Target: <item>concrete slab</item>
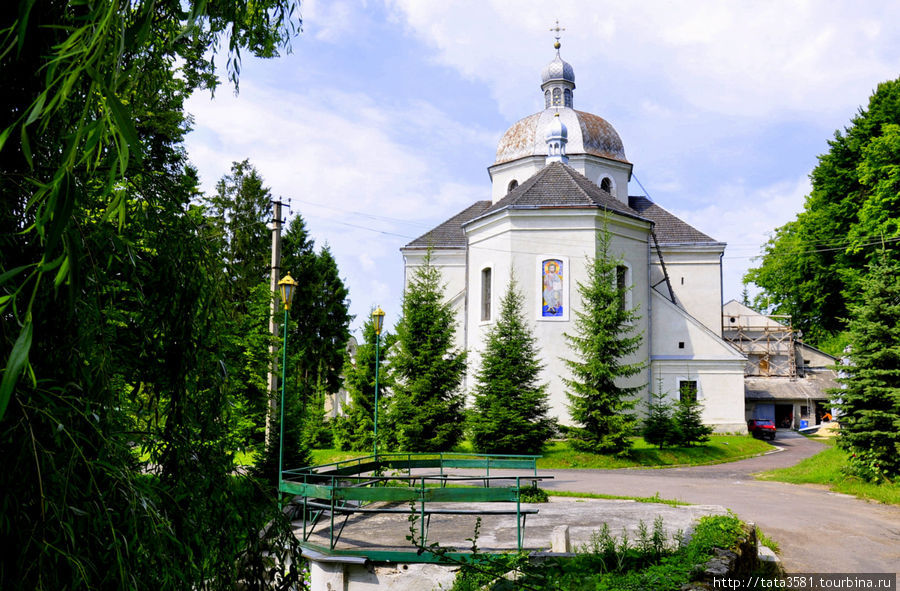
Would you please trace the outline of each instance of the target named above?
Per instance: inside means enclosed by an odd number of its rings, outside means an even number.
[[[553,497],[549,503],[521,505],[539,510],[539,514],[527,516],[525,531],[525,548],[535,550],[546,550],[550,548],[554,529],[562,525],[568,525],[572,549],[576,550],[589,543],[592,533],[601,529],[605,523],[618,539],[624,531],[632,541],[637,538],[639,525],[642,521],[651,531],[655,519],[659,516],[670,540],[679,530],[689,535],[693,525],[701,516],[726,513],[726,508],[716,505],[671,506],[666,504],[644,503],[626,500],[581,499]],[[337,549],[410,551],[412,547],[406,536],[410,534],[410,522],[407,515],[400,514],[369,514],[351,516],[342,533]],[[476,521],[475,516],[443,515],[432,515],[429,528],[428,543],[437,542],[444,547],[465,551],[470,549]],[[481,532],[477,542],[481,551],[507,551],[516,549],[516,517],[512,516],[486,516],[482,518]],[[508,504],[488,503],[473,504],[433,503],[428,507],[455,509],[484,509],[511,508]],[[329,530],[327,523],[320,523],[308,542],[327,547]],[[302,531],[302,523],[295,521],[295,530],[299,538]],[[418,536],[418,522],[414,523]]]

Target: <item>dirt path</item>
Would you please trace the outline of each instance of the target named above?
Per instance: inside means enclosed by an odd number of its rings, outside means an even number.
[[[823,445],[791,432],[780,433],[776,443],[783,451],[733,463],[698,467],[651,470],[574,470],[540,471],[556,477],[542,486],[552,489],[635,496],[659,496],[699,504],[718,504],[730,508],[746,521],[754,522],[768,535],[779,542],[785,567],[789,572],[896,572],[900,563],[900,507],[872,503],[827,491],[820,487],[753,480],[752,474],[761,470],[789,466],[820,451]]]

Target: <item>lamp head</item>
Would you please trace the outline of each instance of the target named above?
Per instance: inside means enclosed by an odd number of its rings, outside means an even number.
[[[281,297],[285,310],[289,310],[296,288],[299,284],[288,274],[278,282],[280,290]]]
[[[379,306],[372,314],[374,328],[376,335],[380,335],[383,327],[383,322],[385,313]]]

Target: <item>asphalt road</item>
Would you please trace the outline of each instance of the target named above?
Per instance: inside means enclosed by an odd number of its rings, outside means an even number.
[[[779,542],[785,569],[791,573],[839,573],[896,572],[900,569],[900,507],[867,502],[845,495],[830,492],[823,487],[754,480],[752,474],[762,470],[793,465],[821,450],[823,445],[795,433],[779,431],[776,443],[783,451],[732,463],[709,466],[647,470],[574,470],[540,471],[554,476],[554,480],[544,481],[542,488],[633,496],[652,496],[657,493],[663,498],[676,499],[695,504],[719,504],[731,509],[745,521],[756,523],[767,535]]]

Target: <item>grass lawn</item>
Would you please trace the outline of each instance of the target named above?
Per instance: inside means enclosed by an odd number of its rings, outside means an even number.
[[[890,504],[900,505],[900,484],[875,484],[863,481],[857,477],[846,475],[842,470],[847,461],[846,452],[836,446],[834,438],[816,438],[829,445],[826,449],[792,467],[768,471],[755,475],[762,480],[771,480],[799,484],[818,484],[828,486],[832,491],[851,495],[864,499]]]
[[[749,436],[725,435],[713,435],[707,444],[701,446],[668,448],[660,449],[647,443],[640,437],[633,438],[633,446],[629,457],[623,458],[580,452],[571,449],[567,442],[553,442],[538,462],[539,469],[590,469],[643,468],[714,464],[734,461],[762,454],[774,448],[769,444]]]
[[[712,436],[708,443],[702,446],[659,449],[646,443],[642,438],[636,436],[630,457],[623,458],[573,451],[566,442],[552,442],[538,461],[538,468],[546,470],[557,469],[600,469],[665,467],[687,465],[699,465],[729,462],[759,455],[773,449],[771,445],[748,436],[726,435]],[[367,455],[365,452],[346,452],[330,449],[321,449],[312,451],[314,463],[320,465]],[[453,450],[458,453],[474,453],[470,443],[466,442]]]

